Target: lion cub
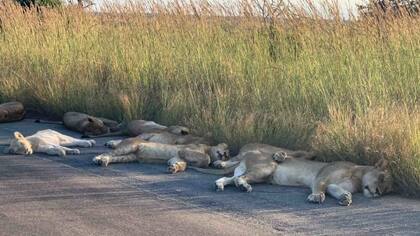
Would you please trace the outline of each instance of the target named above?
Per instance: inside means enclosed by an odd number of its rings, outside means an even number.
[[[6,103],[0,104],[0,123],[3,122],[8,122],[22,120],[24,117],[25,113],[25,109],[22,103],[18,102],[10,102]]]
[[[211,146],[203,144],[175,145],[158,143],[146,141],[140,138],[137,137],[133,138],[129,138],[122,141],[115,147],[116,149],[108,153],[97,156],[93,159],[94,163],[106,166],[112,163],[131,162],[135,161],[158,162],[158,163],[167,162],[169,166],[168,169],[171,173],[175,173],[183,171],[190,165],[205,168],[216,161],[221,160],[227,160],[229,153],[228,146],[222,143],[215,146]]]
[[[388,192],[392,191],[392,178],[390,174],[386,169],[387,162],[383,161],[374,166],[366,166],[358,165],[348,162],[334,162],[328,163],[315,161],[299,158],[289,158],[285,152],[275,153],[272,157],[268,157],[260,152],[255,151],[246,153],[244,158],[234,170],[234,176],[229,178],[225,177],[218,179],[215,184],[218,191],[222,191],[226,185],[233,184],[245,191],[249,192],[253,190],[250,183],[268,183],[287,186],[305,186],[311,188],[312,192],[307,198],[308,202],[319,203],[324,202],[326,193],[338,200],[339,205],[349,206],[352,202],[352,193],[361,192],[367,197],[378,197]]]
[[[41,153],[45,153],[49,155],[53,155],[64,156],[67,154],[71,154],[75,155],[81,152],[77,149],[72,149],[67,147],[91,147],[95,145],[95,140],[86,140],[76,139],[72,137],[65,135],[53,130],[48,129],[46,130],[39,131],[34,134],[30,136],[24,137],[20,132],[14,132],[14,136],[10,142],[10,146],[4,149],[4,153],[16,154],[25,155],[30,155],[36,152]]]

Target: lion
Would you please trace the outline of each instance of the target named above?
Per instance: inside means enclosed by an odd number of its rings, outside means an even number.
[[[156,162],[158,163],[167,162],[169,172],[174,173],[185,171],[188,165],[204,168],[219,160],[226,160],[229,156],[229,152],[227,144],[222,143],[215,146],[211,146],[203,144],[198,144],[176,145],[151,142],[150,142],[137,137],[126,139],[120,142],[115,149],[108,153],[102,154],[93,158],[93,163],[100,165],[107,166],[112,163],[131,162],[135,161]]]
[[[164,144],[182,145],[189,144],[199,144],[212,145],[213,143],[209,138],[196,136],[189,134],[183,135],[179,135],[166,131],[161,131],[163,132],[151,133],[144,133],[137,136],[139,138],[146,141]],[[111,140],[107,142],[106,141],[105,146],[110,148],[114,148],[123,141],[121,140]]]
[[[246,154],[246,153],[251,152],[258,151],[270,157],[275,153],[280,152],[284,152],[290,157],[302,158],[309,159],[314,159],[315,155],[313,152],[301,151],[300,150],[296,151],[291,150],[266,144],[258,143],[251,143],[243,146],[235,157],[230,158],[228,161],[216,161],[213,165],[217,168],[228,168],[235,167],[242,161]]]
[[[82,137],[91,138],[107,137],[114,136],[124,136],[135,137],[147,133],[157,133],[166,132],[171,133],[177,135],[186,135],[190,134],[190,130],[186,127],[182,126],[167,126],[161,125],[153,121],[139,120],[133,120],[124,125],[119,125],[117,131],[99,135],[86,135]]]
[[[45,123],[62,124],[70,130],[78,132],[83,134],[83,136],[98,135],[106,134],[116,130],[118,130],[118,122],[104,118],[100,117],[95,117],[84,113],[76,112],[67,112],[63,115],[62,122],[56,122],[37,120],[34,122],[41,123]]]
[[[8,154],[31,155],[36,152],[37,153],[45,153],[49,155],[53,155],[64,156],[67,154],[72,155],[77,155],[81,152],[77,149],[72,149],[68,147],[90,147],[94,146],[96,142],[93,140],[83,140],[74,138],[60,133],[50,129],[46,130],[41,130],[30,136],[24,137],[21,133],[16,131],[11,141],[9,147],[4,148],[4,153]]]
[[[22,103],[18,102],[10,102],[6,103],[0,104],[0,123],[5,122],[18,121],[23,119],[25,114],[25,109]]]
[[[234,175],[231,177],[224,177],[215,181],[216,191],[223,191],[226,185],[234,184],[241,189],[248,192],[252,191],[251,183],[267,183],[286,186],[305,186],[311,188],[312,192],[307,198],[308,201],[314,203],[324,203],[326,193],[338,200],[338,204],[348,206],[352,204],[352,193],[363,192],[365,197],[374,198],[381,196],[392,191],[392,176],[386,169],[387,164],[386,161],[379,162],[374,166],[365,166],[343,161],[326,163],[310,160],[303,158],[289,158],[285,152],[276,153],[269,157],[258,151],[252,151],[245,154],[242,160],[234,170]]]

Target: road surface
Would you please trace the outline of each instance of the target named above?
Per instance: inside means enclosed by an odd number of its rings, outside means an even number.
[[[355,194],[352,206],[344,207],[337,205],[335,200],[329,198],[321,205],[307,203],[305,200],[310,189],[264,185],[255,185],[252,193],[244,193],[235,188],[226,188],[224,192],[214,192],[212,185],[218,177],[199,173],[193,170],[178,174],[172,175],[166,173],[166,166],[134,163],[128,164],[115,164],[108,167],[94,166],[91,161],[94,156],[107,150],[103,145],[109,138],[97,139],[97,146],[89,149],[81,148],[82,154],[77,156],[57,157],[40,154],[29,156],[21,156],[0,154],[0,235],[245,235],[412,235],[420,235],[420,200],[408,199],[393,194],[379,199],[366,199],[360,194]],[[37,124],[29,119],[20,122],[0,124],[0,150],[4,148],[14,131],[19,131],[28,136],[38,130],[50,128],[75,137],[81,136],[65,129],[61,125]]]

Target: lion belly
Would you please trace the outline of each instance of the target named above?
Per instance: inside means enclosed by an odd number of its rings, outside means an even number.
[[[295,168],[285,167],[280,165],[276,170],[272,178],[272,183],[274,184],[288,186],[310,186],[313,181],[315,177],[316,176],[312,173],[304,173],[303,175],[302,171],[297,168]]]
[[[177,157],[178,155],[179,148],[177,146],[173,145],[168,145],[156,143],[144,143],[137,153],[137,155],[140,159],[151,160],[162,161],[166,161],[174,157]]]
[[[319,171],[325,164],[321,163],[317,163],[310,161],[295,159],[293,159],[278,165],[272,177],[272,184],[282,185],[289,186],[306,186],[310,187],[315,179]]]
[[[57,132],[53,130],[48,129],[46,130],[39,131],[33,135],[27,137],[27,141],[28,139],[31,143],[42,144],[52,144],[59,145],[63,142],[68,141],[66,140],[62,140],[62,137],[60,137],[61,135]]]

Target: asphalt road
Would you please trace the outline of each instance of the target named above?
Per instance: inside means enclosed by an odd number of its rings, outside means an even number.
[[[193,170],[178,174],[172,175],[166,173],[166,166],[134,163],[130,164],[115,164],[108,167],[100,167],[92,164],[91,159],[97,154],[107,150],[102,146],[109,138],[97,139],[97,146],[89,149],[81,149],[83,155],[62,157],[47,156],[40,154],[29,156],[21,156],[0,154],[0,235],[245,235],[420,235],[420,200],[407,199],[396,195],[391,195],[378,199],[366,199],[360,194],[355,194],[352,206],[344,207],[337,205],[335,200],[330,198],[322,205],[312,204],[305,202],[310,189],[264,185],[255,185],[252,193],[244,193],[234,188],[226,188],[224,192],[214,192],[212,185],[218,177],[199,173]],[[0,149],[4,148],[14,131],[19,131],[28,136],[38,130],[50,128],[75,137],[81,135],[66,130],[59,125],[35,124],[32,119],[20,122],[0,124]]]

